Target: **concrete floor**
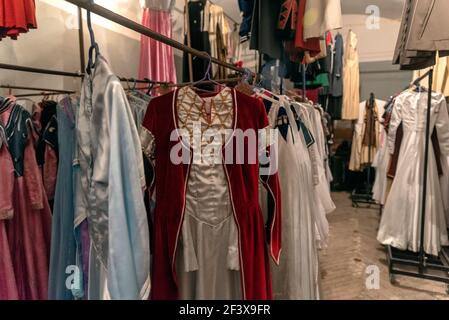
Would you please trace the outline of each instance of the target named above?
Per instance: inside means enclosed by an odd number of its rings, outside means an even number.
[[[377,242],[376,238],[379,221],[379,210],[353,208],[348,193],[333,193],[333,198],[337,206],[336,210],[328,215],[330,227],[330,235],[328,248],[320,250],[321,291],[323,299],[363,299],[400,300],[449,299],[449,295],[446,294],[446,285],[438,282],[401,276],[397,276],[395,285],[390,284],[385,252],[384,248]],[[371,272],[379,270],[379,289],[374,288],[368,289],[366,283],[368,276],[367,269]],[[376,280],[372,283],[376,286]]]

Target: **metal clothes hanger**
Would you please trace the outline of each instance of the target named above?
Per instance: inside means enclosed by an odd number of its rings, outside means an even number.
[[[91,17],[91,13],[88,9],[87,12],[87,24],[89,32],[91,43],[91,45],[89,49],[88,60],[86,71],[90,76],[92,71],[92,70],[95,66],[97,58],[100,55],[98,43],[95,41],[95,37],[92,25]],[[90,4],[94,4],[94,0],[90,0]],[[95,51],[95,56],[94,54]]]
[[[149,78],[145,78],[143,79],[148,81],[148,88],[146,94],[146,95],[151,96],[152,90],[154,89],[154,85],[155,85],[153,81],[152,82]]]
[[[210,74],[212,65],[212,57],[206,52],[203,53],[206,54],[208,58],[209,63],[204,76],[203,78],[199,80],[192,83],[191,86],[192,87],[193,87],[197,84],[204,81],[208,81],[221,87],[227,87],[221,83],[218,82],[211,78]],[[196,58],[195,56],[194,59]]]

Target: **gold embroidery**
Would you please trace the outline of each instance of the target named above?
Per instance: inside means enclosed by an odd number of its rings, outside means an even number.
[[[194,123],[201,123],[201,133],[209,129],[214,129],[221,133],[225,129],[231,129],[233,124],[233,104],[232,91],[229,87],[224,89],[214,97],[208,98],[201,98],[191,87],[183,87],[178,92],[176,104],[178,115],[178,128],[187,130],[191,139],[193,136],[193,127]],[[210,113],[207,112],[206,107],[206,103],[210,103]]]

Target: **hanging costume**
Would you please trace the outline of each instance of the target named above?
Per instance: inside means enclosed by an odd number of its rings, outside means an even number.
[[[89,278],[88,299],[147,299],[150,290],[149,239],[147,218],[143,198],[145,179],[140,142],[134,119],[123,88],[119,80],[112,72],[105,59],[100,54],[90,75],[86,74],[82,89],[80,106],[77,117],[78,157],[81,181],[77,185],[77,193],[75,217],[75,228],[79,229],[83,221],[87,219],[91,244],[89,262]]]
[[[420,92],[406,91],[396,98],[392,113],[388,135],[388,146],[390,154],[394,153],[395,146],[396,132],[401,122],[404,130],[404,136],[401,143],[396,175],[385,205],[377,238],[379,242],[404,250],[419,251],[422,180],[422,169],[424,162],[424,142],[426,122],[427,92]],[[427,182],[428,191],[426,195],[427,199],[426,206],[424,248],[425,252],[437,256],[442,246],[449,245],[445,219],[445,215],[435,154],[433,144],[429,144],[429,156]],[[445,98],[440,94],[433,94],[430,124],[430,132],[436,127],[440,150],[445,155],[449,155],[449,118]]]
[[[265,244],[267,240],[271,257],[278,263],[281,247],[281,214],[280,191],[277,174],[261,176],[264,184],[270,191],[270,212],[266,231],[258,200],[259,162],[236,164],[236,159],[228,157],[232,149],[232,155],[242,156],[236,152],[237,140],[235,133],[241,130],[262,130],[269,126],[264,106],[260,101],[228,88],[213,97],[205,98],[200,96],[188,86],[152,100],[148,108],[143,124],[146,129],[140,134],[145,155],[155,164],[155,182],[156,204],[154,216],[152,279],[152,299],[175,299],[195,296],[212,299],[220,298],[271,299],[272,295],[268,255]],[[212,166],[203,171],[204,166],[192,161],[194,155],[185,139],[181,139],[180,134],[186,134],[189,142],[194,119],[201,120],[200,133],[210,125],[215,129],[230,127],[233,134],[220,142],[224,165]],[[209,255],[215,255],[224,265],[219,268],[224,274],[210,274],[205,259]],[[183,156],[184,161],[175,163],[169,156],[174,152]],[[184,292],[184,288],[192,288],[194,282],[199,286],[199,292]],[[210,115],[204,115],[204,105],[212,105]],[[210,190],[209,179],[216,182],[215,188]],[[186,256],[190,249],[196,249],[196,255]],[[206,243],[207,238],[221,243]],[[211,226],[216,226],[218,231],[215,235]],[[240,282],[239,291],[233,281]],[[209,203],[210,196],[218,202]],[[245,139],[245,156],[248,147]],[[199,233],[189,235],[189,231]],[[222,290],[216,286],[226,286]],[[221,283],[222,278],[227,284]]]
[[[272,128],[278,130],[279,178],[282,191],[282,236],[283,252],[278,266],[271,262],[271,267],[273,283],[273,298],[278,299],[292,299],[313,300],[319,298],[318,285],[318,259],[316,243],[315,220],[315,214],[317,210],[314,194],[309,188],[313,186],[312,177],[312,166],[307,149],[313,142],[313,138],[308,130],[300,120],[296,120],[289,102],[272,103],[269,115]],[[309,140],[304,139],[308,134]]]

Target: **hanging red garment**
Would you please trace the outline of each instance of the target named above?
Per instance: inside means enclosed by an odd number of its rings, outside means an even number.
[[[0,3],[0,40],[5,37],[9,37],[16,40],[20,33],[25,33],[29,31],[29,29],[33,29],[37,28],[35,0],[2,0]]]
[[[261,177],[270,197],[268,220],[266,228],[259,200],[259,162],[252,164],[247,163],[239,164],[228,159],[229,147],[233,148],[233,157],[248,153],[248,139],[244,140],[244,150],[238,149],[238,138],[234,134],[241,129],[244,133],[248,129],[261,130],[268,127],[268,121],[263,102],[229,88],[223,90],[232,90],[233,122],[233,133],[222,149],[225,173],[235,219],[238,228],[240,272],[241,276],[242,298],[250,300],[272,299],[272,294],[269,255],[278,263],[281,249],[281,194],[277,173]],[[179,115],[176,107],[181,96],[180,89],[153,99],[150,103],[143,123],[144,129],[141,135],[144,152],[148,158],[154,160],[156,206],[154,214],[154,233],[152,237],[153,252],[152,279],[152,300],[171,300],[179,298],[179,283],[176,268],[176,257],[182,224],[185,216],[185,204],[192,159],[187,163],[174,164],[170,157],[172,152],[181,145],[183,153],[192,154],[179,137],[172,139],[173,133],[179,133],[178,126]],[[194,91],[187,93],[201,100]]]
[[[318,55],[321,51],[320,42],[320,38],[312,38],[304,41],[304,21],[306,2],[311,0],[300,0],[298,11],[298,15],[296,32],[295,41],[295,47],[301,49],[305,51],[309,51],[311,57]]]

